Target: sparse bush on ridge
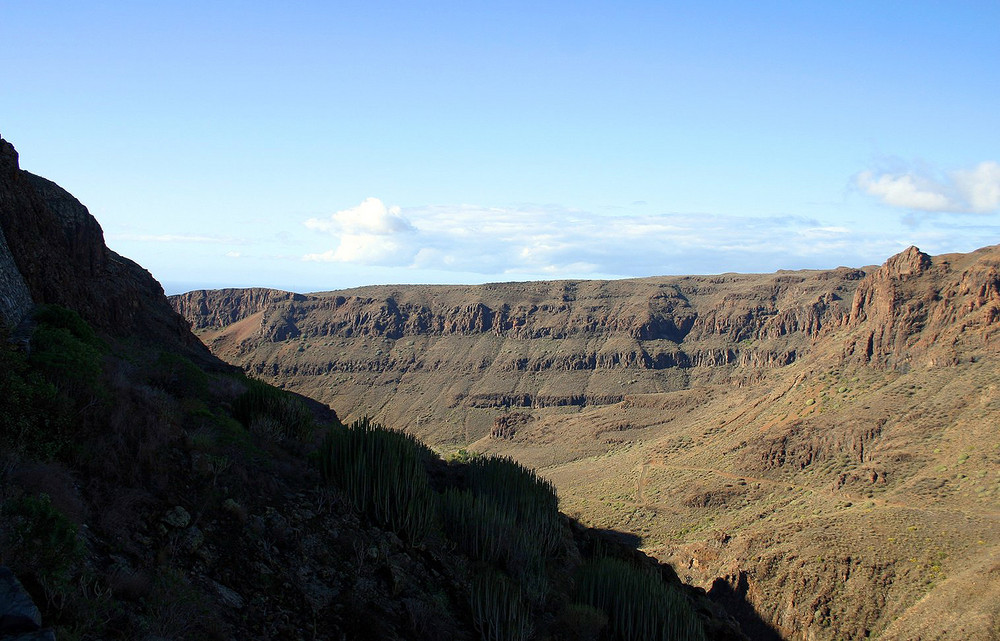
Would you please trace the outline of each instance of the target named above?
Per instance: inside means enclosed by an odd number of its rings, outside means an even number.
[[[441,496],[442,521],[448,538],[455,542],[459,549],[471,558],[491,563],[504,563],[510,552],[511,540],[516,534],[514,513],[502,511],[493,500],[486,496],[474,494],[470,491],[456,488],[447,488]]]
[[[474,623],[484,641],[525,641],[532,636],[532,620],[530,608],[523,597],[520,587],[501,574],[488,571],[479,574],[474,578],[470,592],[470,601]]]
[[[476,457],[467,463],[467,482],[470,490],[475,494],[490,497],[502,512],[513,515],[518,529],[524,532],[532,547],[545,556],[556,554],[561,537],[561,524],[558,509],[558,500],[554,486],[548,481],[538,476],[536,472],[507,457],[490,457]]]
[[[507,458],[479,457],[460,464],[465,487],[447,486],[439,495],[430,488],[426,464],[435,455],[415,438],[364,419],[342,429],[331,430],[316,457],[322,476],[342,489],[354,507],[416,544],[439,528],[473,564],[469,600],[473,622],[484,641],[518,641],[532,637],[533,608],[541,609],[550,595],[548,565],[558,557],[564,531],[553,486],[534,472]],[[654,639],[703,640],[702,627],[685,596],[654,573],[618,559],[602,557],[584,564],[576,573],[577,603],[565,606],[564,612],[579,619],[581,630],[598,635],[605,629],[611,638],[622,641]],[[433,516],[440,510],[440,525]]]
[[[476,457],[464,465],[467,490],[448,489],[441,497],[443,520],[448,536],[473,559],[493,564],[503,569],[518,582],[525,595],[534,603],[542,603],[548,590],[547,562],[558,554],[562,533],[562,525],[557,507],[558,501],[553,486],[533,471],[508,458]]]

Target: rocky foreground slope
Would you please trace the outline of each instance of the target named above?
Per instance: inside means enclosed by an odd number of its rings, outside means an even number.
[[[372,287],[309,295],[263,290],[196,291],[171,300],[218,356],[274,383],[331,403],[353,416],[372,415],[449,450],[462,448],[510,454],[542,470],[559,488],[564,506],[591,524],[636,533],[647,550],[674,563],[685,577],[718,593],[744,595],[774,627],[789,638],[992,639],[1000,635],[1000,346],[1000,248],[932,257],[911,247],[878,267],[770,274],[451,286]]]

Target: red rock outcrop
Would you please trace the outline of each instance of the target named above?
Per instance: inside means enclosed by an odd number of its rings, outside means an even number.
[[[932,258],[914,246],[891,258],[860,283],[854,295],[847,327],[853,331],[852,338],[845,344],[844,355],[847,360],[880,366],[903,367],[918,363],[928,365],[947,365],[961,358],[973,358],[976,351],[989,348],[997,331],[996,321],[1000,316],[1000,257],[995,247],[964,255],[949,255]]]

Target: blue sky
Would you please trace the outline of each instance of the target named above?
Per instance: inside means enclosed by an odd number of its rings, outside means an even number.
[[[931,253],[968,251],[1000,240],[1000,2],[711,2],[307,2],[93,3],[0,1],[0,133],[18,148],[23,168],[56,181],[82,200],[101,223],[110,247],[146,266],[172,292],[201,287],[258,285],[312,291],[373,283],[456,282],[756,271],[875,264],[912,243]]]

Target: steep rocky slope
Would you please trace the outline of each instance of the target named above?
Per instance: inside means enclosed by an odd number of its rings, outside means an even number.
[[[16,326],[34,304],[58,304],[74,308],[93,326],[113,335],[139,337],[171,344],[202,360],[208,356],[181,319],[165,301],[162,288],[145,269],[107,248],[100,225],[81,203],[55,183],[20,169],[16,150],[8,141],[0,139],[0,280],[3,287],[0,309],[4,322]]]
[[[506,283],[471,287],[373,287],[309,295],[243,290],[192,292],[171,300],[217,355],[277,384],[335,404],[353,416],[369,414],[428,439],[443,450],[468,449],[509,454],[540,469],[559,486],[564,506],[592,525],[637,533],[647,551],[674,562],[684,576],[720,595],[742,595],[788,638],[991,639],[1000,634],[1000,396],[997,387],[1000,249],[992,247],[964,255],[929,256],[912,247],[876,267],[813,272],[662,278],[607,282]]]

